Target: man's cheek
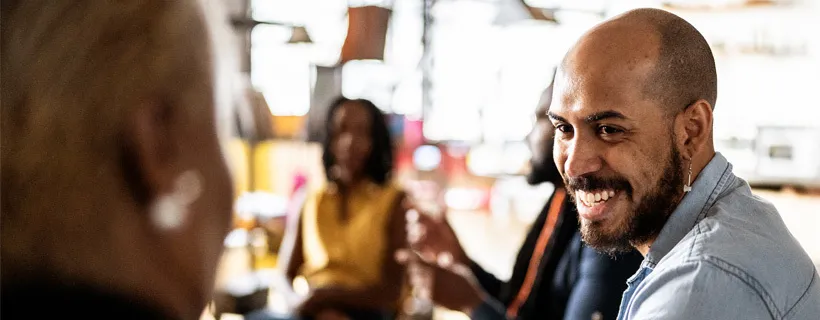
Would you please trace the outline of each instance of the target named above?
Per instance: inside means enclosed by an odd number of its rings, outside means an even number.
[[[566,183],[566,178],[565,174],[564,165],[566,157],[565,154],[561,148],[563,147],[558,144],[555,144],[553,148],[553,160],[558,171],[562,177],[565,181]]]

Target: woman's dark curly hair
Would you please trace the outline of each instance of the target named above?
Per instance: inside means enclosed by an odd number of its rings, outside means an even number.
[[[326,176],[329,182],[333,180],[331,170],[336,162],[331,151],[331,144],[334,134],[332,125],[334,116],[341,106],[348,102],[358,103],[365,107],[370,118],[371,127],[370,134],[372,145],[370,153],[363,167],[364,175],[379,185],[384,185],[389,179],[394,166],[394,160],[393,156],[394,152],[390,134],[384,115],[370,100],[360,99],[351,100],[344,97],[340,97],[331,104],[328,111],[325,126],[326,133],[322,143],[323,153],[322,159]]]

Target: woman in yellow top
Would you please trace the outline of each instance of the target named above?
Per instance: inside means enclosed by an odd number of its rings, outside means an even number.
[[[310,295],[298,311],[301,318],[369,319],[383,319],[392,317],[396,312],[404,278],[404,269],[392,259],[393,253],[404,245],[406,239],[404,202],[405,194],[391,180],[394,160],[392,144],[384,116],[371,101],[340,98],[332,104],[328,112],[326,137],[323,148],[323,162],[328,180],[327,184],[308,197],[302,211],[291,256],[288,260],[287,276],[291,281],[298,275],[304,276],[311,289]]]

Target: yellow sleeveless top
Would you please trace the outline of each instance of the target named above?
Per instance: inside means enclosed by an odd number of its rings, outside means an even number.
[[[343,221],[340,212],[342,207],[341,196],[336,190],[335,185],[329,184],[316,192],[307,199],[304,207],[302,219],[302,235],[304,264],[300,272],[306,279],[311,288],[334,286],[350,288],[361,288],[376,284],[381,281],[383,264],[386,254],[389,232],[390,217],[393,212],[400,189],[395,185],[388,182],[383,186],[367,181],[351,191],[347,196],[347,219]]]

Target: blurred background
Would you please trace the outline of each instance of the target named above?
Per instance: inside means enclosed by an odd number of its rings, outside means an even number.
[[[730,0],[629,1],[473,0],[224,0],[229,3],[235,34],[241,42],[249,102],[236,117],[240,125],[228,153],[237,183],[235,229],[226,240],[226,252],[217,285],[220,291],[234,299],[227,313],[241,313],[241,297],[251,297],[276,310],[278,302],[272,283],[263,272],[277,269],[277,254],[288,216],[299,209],[299,190],[308,190],[324,183],[320,146],[328,104],[338,96],[370,99],[387,115],[396,148],[397,180],[415,194],[442,197],[453,225],[471,257],[501,278],[509,277],[515,255],[529,226],[554,188],[550,185],[529,186],[523,178],[531,155],[524,141],[533,123],[535,106],[565,51],[584,32],[600,21],[636,7],[657,7],[673,12],[693,23],[710,42],[717,64],[719,93],[715,113],[716,148],[734,164],[735,173],[752,184],[758,194],[776,205],[792,233],[820,266],[820,111],[818,96],[820,76],[820,1]],[[457,313],[439,311],[436,318],[460,317]]]

